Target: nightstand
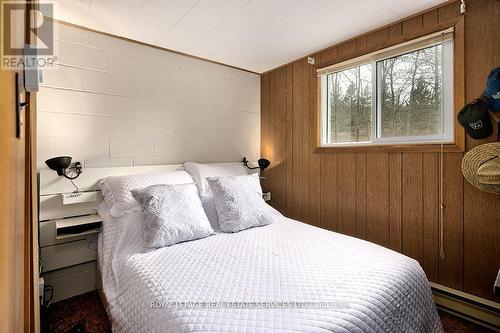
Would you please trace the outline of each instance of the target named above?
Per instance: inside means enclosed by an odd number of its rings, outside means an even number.
[[[40,258],[42,266],[42,275],[45,285],[52,285],[54,289],[52,302],[54,302],[96,289],[96,268],[97,251],[95,246],[90,246],[88,237],[95,235],[101,230],[102,220],[98,215],[94,214],[43,221],[39,223]]]

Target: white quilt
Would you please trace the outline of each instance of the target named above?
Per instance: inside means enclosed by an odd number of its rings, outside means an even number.
[[[286,218],[280,218],[271,225],[249,229],[233,234],[219,234],[144,253],[139,222],[140,212],[117,218],[110,217],[101,206],[99,212],[105,219],[99,242],[99,262],[108,309],[114,332],[441,332],[442,328],[425,274],[416,261],[393,251],[371,243],[311,226]]]

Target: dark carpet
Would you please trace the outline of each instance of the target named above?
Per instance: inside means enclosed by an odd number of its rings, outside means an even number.
[[[52,304],[49,308],[47,316],[49,327],[51,333],[86,332],[93,333],[104,333],[111,332],[111,326],[104,307],[96,290],[88,293],[81,295]],[[439,312],[445,333],[491,333],[493,331],[440,310]]]
[[[111,332],[111,325],[104,307],[96,290],[88,293],[70,298],[50,305],[47,312],[47,318],[49,330],[47,333],[90,332],[93,333],[100,333]]]

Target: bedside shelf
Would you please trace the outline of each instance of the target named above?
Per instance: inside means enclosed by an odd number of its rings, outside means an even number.
[[[101,231],[102,223],[102,219],[96,214],[88,215],[69,218],[61,219],[55,221],[56,227],[56,236],[55,238],[59,240],[62,239],[79,236],[90,234],[97,233]]]

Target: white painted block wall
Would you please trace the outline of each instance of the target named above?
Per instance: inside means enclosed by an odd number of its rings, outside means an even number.
[[[69,155],[90,167],[181,163],[187,161],[214,162],[219,161],[239,161],[244,155],[251,160],[259,159],[260,143],[260,76],[255,74],[165,51],[63,24],[56,24],[58,32],[55,38],[58,50],[58,68],[43,71],[43,83],[37,98],[38,122],[38,168],[45,168],[44,160],[54,156]]]

